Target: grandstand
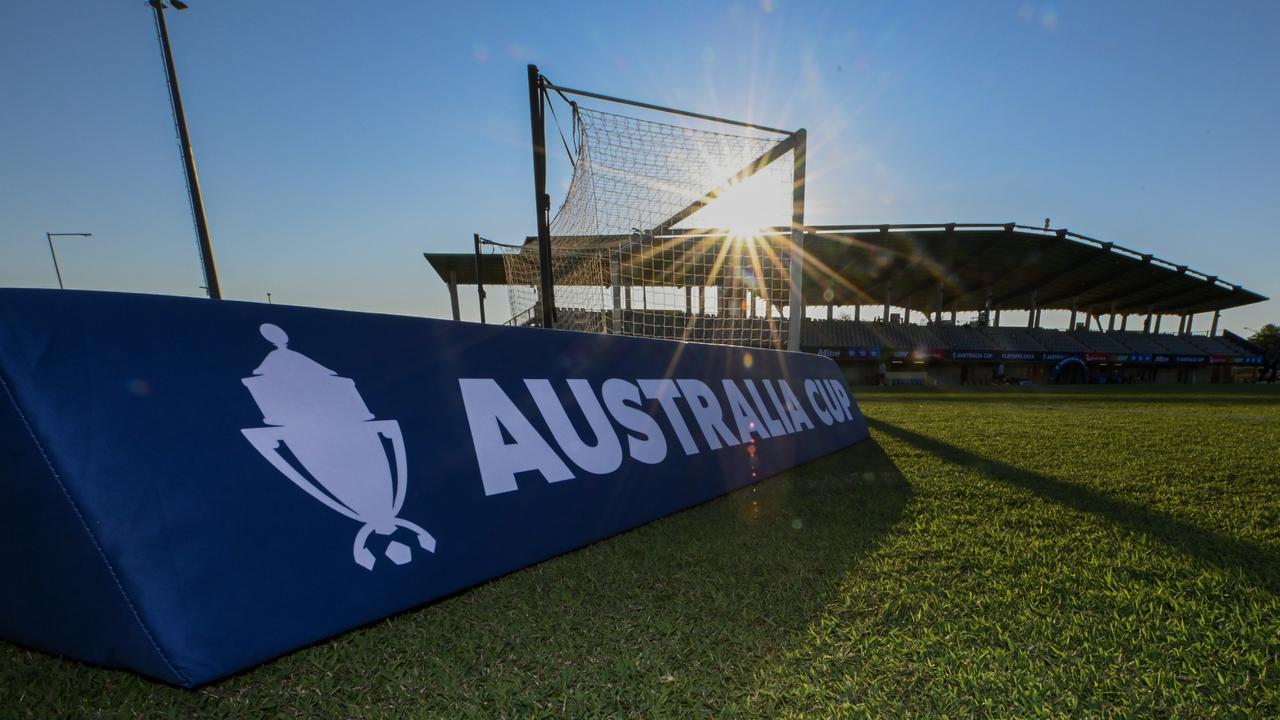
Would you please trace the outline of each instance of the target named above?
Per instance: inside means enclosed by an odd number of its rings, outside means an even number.
[[[1262,352],[1244,339],[1218,329],[1221,310],[1266,300],[1263,296],[1193,269],[1062,229],[1050,230],[1008,223],[985,225],[948,224],[808,227],[803,241],[809,268],[802,291],[806,307],[800,341],[803,350],[825,354],[843,365],[851,383],[880,381],[881,370],[925,372],[932,381],[945,384],[997,382],[1008,377],[1048,383],[1056,365],[1071,357],[1086,362],[1092,378],[1129,382],[1229,382],[1244,369],[1262,366]],[[718,293],[705,276],[676,266],[634,274],[626,308],[610,314],[602,328],[593,324],[597,309],[561,310],[560,328],[636,334],[697,342],[725,342],[781,348],[781,322],[788,300],[786,282],[756,284],[754,297],[735,317],[723,317],[724,308],[695,306]],[[456,320],[458,287],[480,283],[491,287],[508,284],[502,253],[484,254],[426,253],[427,261],[450,287]],[[645,309],[643,305],[659,285],[670,295],[685,298],[683,308]],[[1041,325],[1043,310],[1070,311],[1069,329],[1052,329]],[[697,236],[702,243],[733,243],[734,239],[724,231],[680,231],[680,237]],[[1022,311],[1028,320],[1016,326],[1000,322],[1001,312]],[[755,238],[758,245],[785,234],[782,228]],[[538,324],[532,313],[507,321],[516,324]],[[1209,327],[1196,331],[1197,318]]]
[[[804,210],[807,135],[804,129],[787,130],[565,87],[552,82],[533,65],[527,67],[538,236],[508,245],[473,236],[473,254],[425,254],[450,291],[454,320],[459,319],[458,286],[476,283],[483,306],[484,286],[505,286],[512,311],[506,324],[821,353],[840,362],[850,382],[895,381],[901,373],[945,384],[1019,381],[1219,382],[1235,380],[1262,363],[1261,351],[1237,336],[1218,332],[1221,311],[1267,299],[1234,283],[1115,244],[1069,231],[1007,223],[814,226],[805,223]],[[548,185],[547,125],[550,117],[563,147],[571,178],[554,216]],[[1042,323],[1044,310],[1070,312],[1066,330],[1051,329]],[[1208,331],[1195,334],[1196,316],[1209,316]],[[1026,317],[1025,323],[1001,323],[1002,312]],[[1161,332],[1162,322],[1171,317],[1177,331]]]

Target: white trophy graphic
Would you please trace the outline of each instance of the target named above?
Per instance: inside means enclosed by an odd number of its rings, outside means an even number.
[[[375,420],[351,379],[342,377],[302,354],[287,348],[288,336],[280,327],[268,323],[260,326],[261,335],[275,346],[251,376],[242,379],[262,413],[265,427],[242,429],[244,436],[278,471],[325,506],[361,524],[353,544],[354,562],[372,571],[377,558],[365,547],[371,532],[390,536],[399,526],[415,533],[422,549],[434,553],[437,541],[420,526],[398,517],[405,497],[407,473],[406,456],[400,426],[396,420]],[[386,546],[385,556],[399,566],[412,561],[412,549],[394,540]],[[391,442],[394,459],[394,479],[383,438]],[[280,451],[285,445],[301,467],[296,469]]]

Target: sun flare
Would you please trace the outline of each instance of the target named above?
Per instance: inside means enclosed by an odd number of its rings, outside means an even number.
[[[689,225],[704,228],[723,228],[734,238],[755,238],[768,228],[787,225],[790,221],[790,188],[780,188],[776,182],[769,182],[766,176],[758,175],[729,187],[705,208],[690,218]]]

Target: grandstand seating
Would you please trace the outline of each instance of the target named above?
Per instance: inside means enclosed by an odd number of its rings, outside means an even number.
[[[1231,349],[1232,354],[1255,354],[1256,350],[1244,344],[1235,341],[1225,335],[1215,338],[1220,342]]]
[[[1066,352],[1070,353],[1085,352],[1089,349],[1069,333],[1063,331],[1041,328],[1027,330],[1028,334],[1049,352]]]
[[[1210,337],[1206,335],[1194,335],[1180,336],[1172,334],[1146,334],[1129,330],[1128,332],[1110,333],[1135,352],[1146,353],[1159,353],[1231,355],[1241,354],[1243,350],[1222,337]]]
[[[881,340],[870,328],[874,325],[870,323],[854,322],[850,322],[848,327],[854,338],[858,339],[870,347],[879,347],[881,344]]]
[[[1231,355],[1240,354],[1241,350],[1222,338],[1212,337],[1201,335],[1190,335],[1185,338],[1189,343],[1198,347],[1205,353],[1217,355]]]
[[[693,317],[693,328],[689,329],[690,317],[681,312],[658,310],[625,310],[622,314],[623,327],[628,334],[641,334],[665,338],[683,338],[688,330],[691,339],[697,339],[699,317]]]
[[[1115,337],[1104,332],[1084,330],[1075,330],[1070,333],[1075,339],[1091,351],[1098,352],[1124,354],[1134,351]]]
[[[1150,335],[1135,331],[1118,331],[1109,334],[1135,353],[1154,354],[1166,353],[1170,351],[1156,339],[1163,336]]]
[[[941,347],[956,350],[975,351],[1000,350],[999,346],[979,330],[973,327],[940,324],[932,327],[933,333],[945,343]]]
[[[1001,350],[1012,352],[1042,352],[1047,349],[1034,339],[1028,329],[1015,327],[985,327],[982,331],[994,341]]]
[[[931,332],[929,327],[907,323],[868,323],[874,331],[886,340],[885,346],[901,349],[930,348],[944,348],[945,344]]]
[[[1156,340],[1167,349],[1170,353],[1198,355],[1206,352],[1188,340],[1185,336],[1181,336],[1170,334],[1161,334],[1154,336]]]
[[[801,344],[807,347],[836,346],[845,344],[836,342],[834,330],[829,323],[813,322],[805,322],[802,327],[802,337]]]
[[[601,332],[601,313],[593,311],[568,308],[558,309],[557,318],[557,326],[562,329],[590,332]],[[537,320],[531,315],[529,320]],[[606,330],[608,323],[606,317]]]
[[[868,327],[871,323],[847,320],[809,322],[805,325],[818,325],[826,328],[830,344],[847,347],[854,347],[877,348],[885,344],[881,338]]]
[[[1237,355],[1250,353],[1226,338],[1203,335],[1146,334],[1139,331],[1068,331],[1044,328],[955,326],[947,324],[924,325],[842,320],[805,320],[801,344],[807,347],[849,347],[905,350],[922,348],[971,351],[1042,352],[1080,352],[1209,355]],[[786,321],[782,319],[737,318],[727,324],[723,318],[708,323],[709,316],[690,316],[678,310],[624,310],[622,314],[623,329],[630,334],[705,342],[726,342],[726,333],[740,343],[763,347],[771,345],[770,322],[777,331]],[[614,331],[612,315],[591,310],[560,309],[559,326],[571,330],[600,331],[601,317],[608,331]]]

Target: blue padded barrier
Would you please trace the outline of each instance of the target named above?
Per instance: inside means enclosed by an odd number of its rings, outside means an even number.
[[[721,495],[866,438],[867,426],[830,359],[804,354],[272,305],[97,292],[0,289],[0,558],[11,580],[0,585],[0,636],[28,646],[146,675],[186,687],[203,684],[351,628],[427,602]]]

